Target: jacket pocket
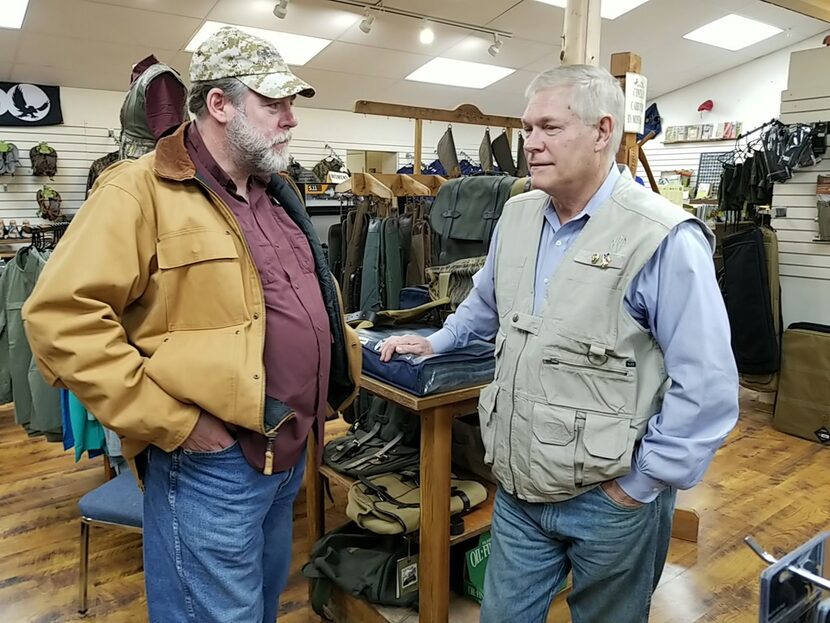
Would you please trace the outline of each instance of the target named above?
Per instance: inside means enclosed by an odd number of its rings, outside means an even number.
[[[494,460],[495,450],[494,446],[496,427],[496,420],[495,415],[499,388],[495,381],[483,389],[480,395],[478,409],[481,431],[482,441],[485,451],[484,462],[488,465],[492,465]]]
[[[531,481],[541,492],[550,494],[574,490],[574,465],[576,441],[576,414],[574,410],[547,405],[539,403],[533,403],[532,434],[529,453],[530,473]]]
[[[517,291],[526,262],[526,257],[502,257],[497,260],[495,272],[495,280],[496,304],[499,315],[503,318],[515,307],[515,300]]]
[[[587,486],[619,477],[629,472],[632,453],[637,431],[631,428],[631,417],[589,412],[578,412],[578,419],[585,419],[581,442],[576,462],[577,474],[577,486]]]
[[[160,280],[166,303],[169,330],[206,329],[221,328],[241,324],[245,318],[245,295],[240,258],[232,236],[227,232],[203,230],[191,230],[168,235],[157,242],[157,258],[160,271]]]

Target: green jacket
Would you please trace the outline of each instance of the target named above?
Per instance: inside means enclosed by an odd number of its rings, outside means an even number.
[[[59,392],[45,381],[33,362],[30,346],[24,331],[21,310],[25,301],[30,295],[48,257],[48,253],[43,253],[31,246],[19,250],[16,255],[7,265],[0,279],[0,369],[0,399],[3,403],[14,402],[16,422],[31,436],[44,434],[49,441],[61,441],[62,435]]]

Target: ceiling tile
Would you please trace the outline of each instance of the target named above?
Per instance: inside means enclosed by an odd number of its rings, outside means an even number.
[[[503,15],[491,22],[490,26],[503,29],[521,35],[522,38],[552,45],[559,45],[563,29],[564,12],[562,8],[552,6],[533,0],[527,0],[517,4]]]
[[[293,1],[289,3],[285,19],[276,18],[272,12],[276,0],[219,0],[209,14],[208,19],[232,24],[329,39],[336,39],[348,29],[360,21],[361,11],[357,8],[344,7],[320,0],[306,0],[302,2]]]
[[[0,29],[0,59],[11,63],[15,58],[16,52],[20,38],[20,31],[9,30],[5,29]]]
[[[104,88],[120,90],[128,88],[132,64],[154,52],[150,47],[90,41],[81,46],[76,39],[38,34],[25,34],[20,43],[18,58],[25,59],[27,68],[38,66],[56,69],[59,73],[55,84],[91,88]],[[13,69],[14,76],[19,76],[21,64],[17,62]],[[81,75],[86,76],[79,81]]]
[[[132,8],[148,11],[152,11],[165,14],[177,15],[202,19],[206,17],[208,13],[215,4],[217,0],[177,0],[173,1],[169,0],[85,0],[92,3]]]
[[[449,2],[445,0],[419,0],[415,2],[408,0],[388,0],[384,5],[405,10],[428,16],[439,17],[459,22],[483,26],[516,4],[515,0],[488,0],[484,3],[480,0],[453,0]]]
[[[8,81],[11,72],[12,64],[4,62],[0,62],[0,80],[4,81]]]
[[[12,66],[8,76],[9,80],[15,82],[24,82],[48,85],[73,86],[77,85],[69,83],[73,81],[67,76],[67,72],[60,70],[54,66],[17,63]]]
[[[381,49],[336,41],[331,44],[305,65],[314,68],[363,75],[372,75],[385,78],[402,79],[407,75],[430,60],[430,56],[385,49]],[[383,63],[377,63],[378,58],[383,58]]]
[[[146,47],[152,49],[181,50],[202,23],[199,19],[169,15],[162,16],[150,11],[94,3],[81,0],[39,0],[30,4],[24,32],[80,39],[84,41],[79,47],[96,42],[105,42]]]
[[[455,59],[497,65],[514,68],[519,68],[537,60],[553,54],[558,54],[559,48],[551,45],[520,38],[503,39],[500,51],[495,58],[488,53],[488,49],[494,41],[492,37],[476,34],[467,37],[459,43],[443,53],[442,56]]]
[[[389,94],[398,81],[386,78],[363,76],[341,72],[328,71],[305,66],[294,68],[295,73],[302,79],[315,86],[316,92],[315,97],[301,100],[300,105],[317,108],[326,108],[352,111],[354,103],[357,99],[388,101]]]
[[[380,14],[375,19],[370,34],[365,34],[359,28],[359,22],[352,26],[340,37],[341,41],[380,48],[391,49],[418,54],[428,55],[432,57],[439,56],[445,51],[456,45],[468,35],[469,31],[433,23],[432,28],[435,34],[434,42],[428,45],[420,44],[419,35],[422,25],[419,20],[390,14]]]
[[[537,74],[537,72],[532,72],[519,70],[497,82],[485,89],[488,92],[503,92],[524,102],[524,93],[527,87]]]

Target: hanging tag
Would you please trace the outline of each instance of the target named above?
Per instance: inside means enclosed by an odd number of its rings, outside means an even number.
[[[400,598],[409,594],[417,593],[419,584],[419,577],[418,554],[398,559],[396,567],[397,567],[396,579],[396,597]]]

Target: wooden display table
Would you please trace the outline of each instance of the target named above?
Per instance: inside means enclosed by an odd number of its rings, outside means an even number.
[[[381,608],[336,590],[332,600],[338,620],[365,623],[381,623],[417,620],[421,623],[448,623],[450,614],[450,546],[489,530],[494,498],[494,487],[488,487],[488,500],[464,516],[464,533],[450,537],[450,499],[452,424],[454,418],[475,413],[482,385],[424,397],[419,397],[362,374],[360,388],[404,408],[421,418],[420,444],[421,514],[419,537],[419,612],[416,620],[408,611],[397,608]],[[317,449],[316,437],[310,434],[306,476],[309,550],[325,534],[324,515],[323,478],[349,486],[354,480],[326,466],[318,467],[315,460]],[[676,510],[673,536],[696,542],[697,516],[695,512]],[[453,620],[478,621],[478,606],[460,597],[452,606]]]

